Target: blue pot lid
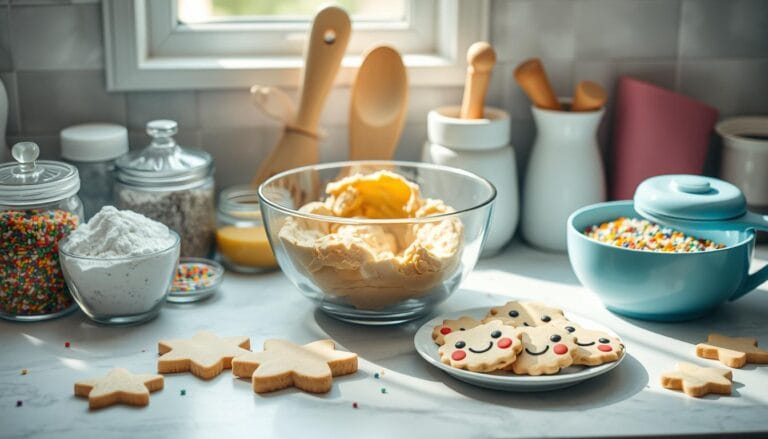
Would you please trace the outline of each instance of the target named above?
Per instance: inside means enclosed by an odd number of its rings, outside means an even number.
[[[711,221],[728,220],[746,214],[746,199],[740,190],[732,184],[715,178],[693,175],[663,175],[650,178],[644,181],[637,187],[634,197],[635,208],[640,212],[646,212],[652,215],[659,215],[677,219]]]

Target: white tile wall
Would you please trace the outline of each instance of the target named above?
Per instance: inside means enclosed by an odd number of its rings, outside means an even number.
[[[602,83],[612,96],[619,75],[630,75],[684,93],[717,107],[723,115],[768,114],[768,0],[492,0],[490,37],[497,50],[499,62],[494,71],[487,103],[508,110],[513,118],[511,136],[522,175],[535,133],[528,100],[511,78],[515,64],[530,56],[542,57],[558,95],[569,95],[578,80],[589,79]],[[99,0],[0,0],[0,78],[7,86],[10,98],[9,142],[30,138],[41,143],[44,157],[55,158],[59,152],[58,131],[68,125],[92,121],[111,121],[129,126],[132,148],[142,147],[148,140],[142,129],[148,120],[163,117],[176,119],[180,125],[179,143],[204,147],[216,158],[218,186],[246,182],[281,133],[279,126],[252,106],[247,90],[196,90],[153,93],[109,93],[105,91],[100,6]],[[460,87],[411,88],[406,125],[396,159],[417,160],[426,135],[426,112],[441,105],[459,104],[462,92]],[[349,87],[333,89],[320,122],[329,134],[321,143],[321,160],[346,160]],[[600,133],[601,143],[609,154],[613,96]],[[297,89],[285,90],[296,99]]]

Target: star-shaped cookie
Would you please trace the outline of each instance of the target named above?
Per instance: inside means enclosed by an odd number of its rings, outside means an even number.
[[[661,375],[661,385],[665,388],[675,390],[681,390],[691,397],[701,397],[711,393],[730,395],[732,390],[732,372],[726,369],[701,367],[690,363],[681,362],[676,365],[676,371],[668,372]]]
[[[758,348],[757,339],[742,337],[730,337],[718,334],[710,334],[706,343],[701,343],[696,346],[696,353],[699,357],[718,360],[727,366],[734,368],[741,368],[747,363],[768,363],[768,352]]]
[[[333,376],[347,375],[357,371],[357,354],[336,350],[333,340],[320,340],[302,346],[283,340],[265,340],[263,352],[252,352],[235,358],[232,363],[233,375],[243,378],[251,377],[253,390],[258,393],[270,392],[293,386],[310,393],[324,393],[330,390]]]
[[[90,409],[98,409],[118,403],[139,406],[145,406],[149,404],[149,393],[163,388],[164,380],[161,375],[151,374],[133,374],[124,368],[114,368],[103,377],[76,382],[74,386],[74,394],[79,397],[88,397]]]
[[[201,331],[189,339],[158,341],[158,350],[161,356],[158,360],[157,368],[159,373],[166,373],[189,372],[203,379],[211,379],[220,374],[222,370],[231,368],[232,358],[236,356],[251,353],[249,338],[244,336],[220,337],[210,331]]]

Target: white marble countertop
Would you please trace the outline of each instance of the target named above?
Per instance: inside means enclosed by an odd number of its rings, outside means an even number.
[[[736,302],[724,305],[710,317],[682,324],[650,323],[623,318],[605,310],[596,297],[579,285],[565,255],[546,254],[514,242],[502,255],[481,261],[459,291],[437,309],[438,313],[503,303],[507,297],[533,298],[556,304],[596,320],[620,334],[627,345],[629,355],[617,370],[568,389],[536,394],[516,394],[481,389],[459,382],[423,361],[414,351],[413,334],[422,321],[395,327],[359,327],[336,321],[319,312],[279,272],[255,276],[228,275],[217,297],[192,305],[166,305],[158,319],[138,327],[96,327],[80,312],[58,320],[32,324],[0,323],[0,437],[223,437],[230,433],[240,437],[469,437],[655,435],[768,431],[768,366],[749,365],[734,371],[734,395],[695,399],[659,387],[659,375],[681,359],[714,366],[719,364],[695,357],[693,346],[714,331],[736,336],[753,336],[768,346],[768,298],[766,286]],[[89,413],[87,401],[73,396],[74,381],[102,375],[113,366],[125,367],[136,372],[154,372],[158,339],[187,337],[202,329],[210,329],[221,335],[248,335],[255,350],[268,338],[287,338],[300,343],[330,337],[343,347],[360,355],[360,371],[354,375],[336,378],[331,393],[317,397],[292,389],[261,396],[253,393],[249,382],[235,379],[227,372],[210,381],[202,381],[188,374],[166,375],[164,390],[153,393],[148,408],[117,406]],[[756,266],[768,261],[768,247],[759,248]]]

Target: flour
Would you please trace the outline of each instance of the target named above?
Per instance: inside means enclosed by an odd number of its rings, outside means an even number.
[[[78,256],[112,258],[137,256],[151,254],[168,248],[173,244],[174,238],[165,225],[129,210],[121,211],[112,206],[105,206],[86,224],[81,226],[71,233],[64,249],[68,253]]]
[[[121,211],[111,206],[106,206],[87,223],[76,229],[62,245],[60,259],[62,268],[73,296],[85,313],[98,322],[107,323],[123,323],[144,320],[156,314],[164,302],[177,267],[179,254],[178,237],[162,224],[131,211]]]

